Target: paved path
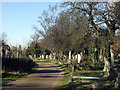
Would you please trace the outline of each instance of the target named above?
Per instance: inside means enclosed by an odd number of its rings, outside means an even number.
[[[8,85],[3,87],[4,89],[7,88],[18,88],[16,89],[23,88],[33,88],[44,89],[49,89],[47,88],[52,89],[53,89],[58,86],[59,83],[61,78],[64,76],[62,75],[63,73],[61,69],[61,68],[54,64],[42,61],[36,61],[39,66],[38,70],[34,72],[33,73],[18,79],[15,81],[10,82]]]

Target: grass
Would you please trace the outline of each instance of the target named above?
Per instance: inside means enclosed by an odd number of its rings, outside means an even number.
[[[58,87],[56,88],[59,89],[74,89],[72,90],[77,89],[88,89],[92,88],[92,86],[93,80],[85,80],[83,79],[82,81],[77,79],[77,80],[74,81],[76,82],[71,82],[71,71],[69,70],[72,70],[68,68],[70,68],[69,65],[67,65],[56,63],[58,65],[62,68],[64,72],[64,76],[61,81]],[[100,78],[100,82],[104,83],[103,84],[103,85],[108,86],[110,86],[111,82],[112,81],[107,80],[107,78],[103,76],[103,71],[101,70],[75,70],[73,74],[73,76],[77,76],[90,77],[99,77]],[[80,85],[80,84],[83,83],[91,83],[87,85],[84,85],[86,84]]]
[[[29,73],[18,73],[14,74],[6,73],[2,73],[2,85],[4,85],[10,82],[11,81],[13,81],[24,76],[28,74]]]
[[[103,71],[97,70],[95,71],[78,71],[74,72],[73,76],[74,74],[74,76],[78,76],[91,77],[102,77],[103,75],[102,76]]]
[[[77,82],[71,82],[71,78],[70,80],[71,76],[71,72],[69,71],[64,71],[64,75],[65,75],[61,82],[61,84],[57,87],[60,89],[65,89],[63,88],[71,89],[75,90],[73,89],[83,89],[92,88],[91,84],[87,85],[80,85],[76,86],[77,84],[78,84],[82,83],[78,81],[82,81],[81,80],[77,80]],[[103,83],[108,84],[110,84],[110,81],[109,81],[104,78],[103,77],[103,71],[102,70],[98,70],[92,71],[93,70],[89,71],[91,70],[87,71],[83,70],[84,71],[75,70],[77,71],[74,71],[73,75],[76,76],[92,77],[100,77],[103,82]],[[88,83],[87,80],[82,80],[84,84],[84,82]],[[64,66],[65,65],[61,65],[62,69]],[[89,79],[88,81],[91,83],[92,83]],[[75,87],[73,87],[74,85],[75,85]]]
[[[70,72],[68,71],[64,71],[64,76],[61,81],[60,85],[57,87],[59,89],[66,88],[69,83],[71,82],[70,77]]]

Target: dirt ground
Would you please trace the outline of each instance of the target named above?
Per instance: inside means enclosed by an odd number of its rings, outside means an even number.
[[[61,78],[62,80],[63,74],[62,69],[58,66],[52,63],[47,62],[43,61],[36,61],[36,62],[39,66],[37,71],[35,71],[28,75],[18,79],[9,83],[5,86],[1,87],[5,90],[6,88],[6,90],[11,89],[11,90],[15,89],[16,90],[20,89],[24,90],[22,89],[26,89],[30,90],[31,87],[32,90],[35,89],[33,90],[40,89],[38,90],[45,89],[53,89],[59,85]]]

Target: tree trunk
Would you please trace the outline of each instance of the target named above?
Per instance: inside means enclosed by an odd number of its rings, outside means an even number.
[[[111,56],[112,51],[110,47],[109,48],[109,52],[107,53],[111,54],[108,56],[111,58],[106,58],[106,57],[104,52],[104,64],[105,62],[104,69],[103,70],[105,75],[107,75],[109,80],[114,81],[116,79],[117,73],[117,72],[114,68],[114,58],[113,53]]]
[[[114,87],[116,88],[120,88],[120,73],[118,73],[118,75],[116,79],[116,81]]]

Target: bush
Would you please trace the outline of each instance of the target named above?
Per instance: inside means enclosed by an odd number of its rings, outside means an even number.
[[[34,69],[32,68],[35,68],[37,67],[37,65],[33,60],[25,58],[2,58],[2,70],[6,71],[7,72],[30,72]]]

